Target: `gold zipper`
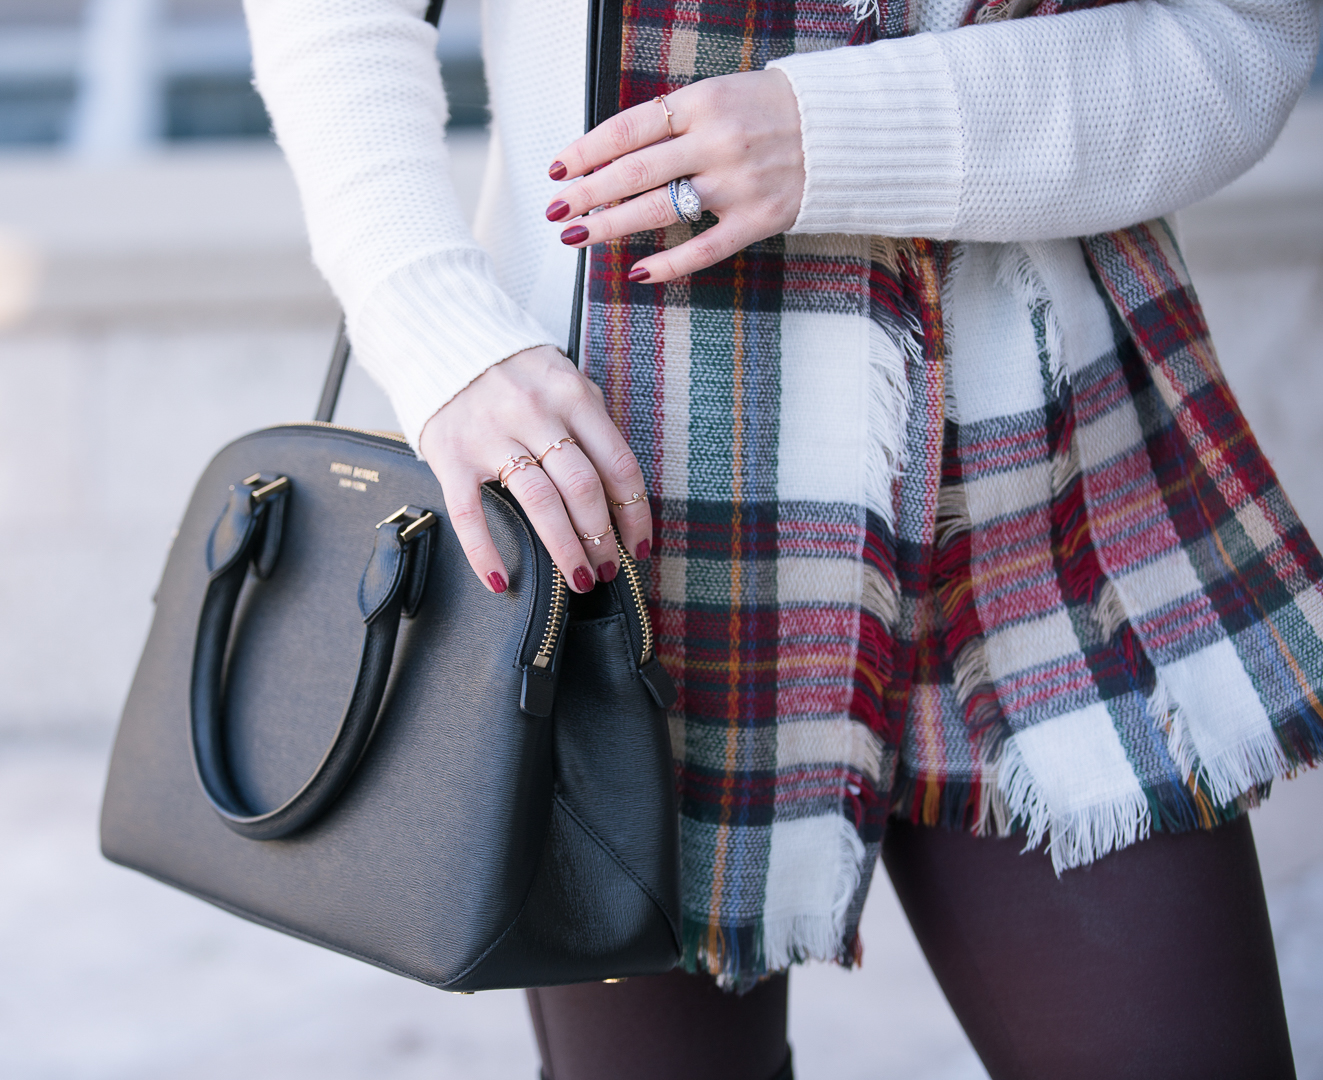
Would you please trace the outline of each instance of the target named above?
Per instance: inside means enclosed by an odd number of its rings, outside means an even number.
[[[327,428],[384,438],[407,445],[409,441],[400,433],[369,429],[365,429],[322,421],[315,420],[311,421],[296,421],[283,426],[311,426]]]
[[[552,594],[548,619],[541,644],[533,661],[533,667],[544,670],[550,665],[563,623],[568,597],[567,583],[559,569],[553,566]]]
[[[642,633],[642,650],[639,666],[646,664],[651,658],[653,650],[653,629],[644,599],[641,581],[635,562],[625,548],[617,530],[616,535],[617,545],[621,559],[621,566],[631,590],[639,616]]]

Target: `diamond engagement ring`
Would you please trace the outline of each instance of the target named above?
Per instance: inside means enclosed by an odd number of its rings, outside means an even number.
[[[697,224],[703,215],[701,200],[687,177],[673,180],[669,183],[667,189],[674,209],[679,220]]]

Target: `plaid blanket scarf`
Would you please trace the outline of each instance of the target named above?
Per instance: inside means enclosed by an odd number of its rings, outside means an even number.
[[[1248,429],[1218,367],[1203,317],[1169,228],[1161,220],[1078,241],[1017,245],[955,245],[838,235],[774,236],[697,275],[652,287],[626,283],[630,264],[707,226],[680,224],[603,246],[592,258],[586,365],[643,466],[657,523],[656,554],[646,567],[660,654],[682,691],[671,725],[681,796],[685,962],[737,987],[805,958],[858,959],[858,921],[888,815],[1046,842],[1059,873],[1160,829],[1208,828],[1244,810],[1274,778],[1315,762],[1323,751],[1323,564]],[[789,53],[913,32],[910,4],[820,0],[624,0],[621,107],[706,77],[755,68]],[[1017,371],[982,372],[949,347],[942,309],[971,260],[982,260],[1027,310],[1037,344]],[[1098,5],[1094,2],[1004,0],[972,10],[970,21]]]

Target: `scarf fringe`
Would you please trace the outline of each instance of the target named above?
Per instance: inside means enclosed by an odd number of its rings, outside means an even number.
[[[1104,640],[1110,640],[1123,625],[1128,625],[1128,617],[1118,589],[1110,578],[1105,578],[1097,592],[1092,614]]]
[[[851,822],[843,817],[836,822],[837,862],[838,869],[830,915],[810,915],[798,914],[782,919],[765,920],[763,926],[763,951],[771,968],[778,969],[809,959],[836,960],[840,958],[849,912],[864,876],[865,846]]]
[[[868,402],[869,437],[865,451],[864,474],[864,497],[867,508],[880,517],[894,533],[895,527],[894,486],[903,469],[911,399],[906,365],[922,359],[922,339],[913,326],[899,326],[874,320],[869,325]]]
[[[1188,726],[1161,678],[1148,698],[1149,713],[1168,737],[1168,744],[1184,781],[1160,784],[1128,796],[1062,815],[1050,811],[1012,735],[981,759],[979,775],[971,778],[918,777],[901,772],[895,784],[892,814],[920,824],[968,830],[979,836],[1025,834],[1025,852],[1046,846],[1057,876],[1145,838],[1155,831],[1175,832],[1214,828],[1259,805],[1269,795],[1274,779],[1287,779],[1323,760],[1323,726],[1305,720],[1300,742],[1287,752],[1277,734],[1263,731],[1222,756],[1211,767],[1198,759],[1190,740]]]
[[[1183,711],[1173,701],[1169,707],[1170,722],[1167,731],[1167,748],[1191,790],[1200,789],[1206,792],[1214,805],[1228,805],[1251,789],[1277,778],[1289,775],[1301,764],[1314,762],[1291,761],[1284,750],[1278,733],[1270,729],[1262,730],[1228,748],[1211,761],[1202,760],[1196,750],[1188,721]]]
[[[759,923],[738,926],[722,924],[714,932],[706,916],[684,920],[682,965],[687,972],[707,971],[723,989],[745,992],[762,978],[746,975],[752,968],[764,972],[777,971],[808,960],[834,961],[848,967],[857,962],[862,948],[850,926],[852,910],[859,907],[859,892],[866,879],[867,850],[850,820],[843,816],[834,821],[837,847],[837,873],[830,912],[812,915],[799,913],[780,918],[765,918]]]
[[[881,17],[880,0],[845,0],[844,5],[851,13],[856,22],[861,22],[867,19],[877,20]]]
[[[1151,828],[1151,818],[1147,799],[1141,790],[1114,800],[1063,814],[1053,813],[1047,805],[1020,751],[1013,735],[1003,745],[996,783],[1005,800],[1014,824],[1023,826],[1027,835],[1025,851],[1038,848],[1045,840],[1055,873],[1059,876],[1065,870],[1091,862],[1097,858],[1148,836]]]
[[[1060,324],[1048,289],[1025,248],[1019,244],[1006,244],[998,256],[994,279],[1013,293],[1019,301],[1034,314],[1044,319],[1047,348],[1046,356],[1041,358],[1046,365],[1052,394],[1059,397],[1068,377],[1065,363],[1064,333]]]
[[[979,7],[973,18],[973,22],[979,25],[1022,17],[1032,11],[1038,0],[994,0],[994,2]]]

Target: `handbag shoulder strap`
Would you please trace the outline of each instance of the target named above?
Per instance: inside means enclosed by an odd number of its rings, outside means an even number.
[[[585,132],[619,111],[621,0],[589,0],[585,89]],[[340,318],[327,372],[314,419],[320,422],[330,422],[333,418],[351,351],[343,314]],[[587,249],[582,247],[578,254],[568,342],[565,354],[578,366],[586,279]],[[438,25],[445,0],[430,0],[424,18],[434,26]]]

